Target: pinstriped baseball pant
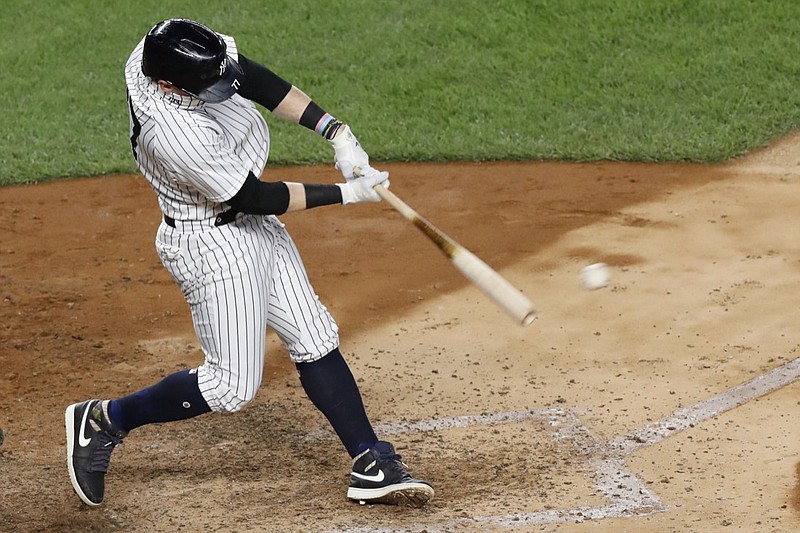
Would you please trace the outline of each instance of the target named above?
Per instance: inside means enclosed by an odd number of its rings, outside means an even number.
[[[266,342],[266,330],[268,326],[277,333],[294,362],[314,362],[339,346],[338,326],[313,290],[297,248],[282,223],[274,216],[240,215],[234,222],[216,228],[209,222],[177,222],[174,229],[163,222],[157,231],[156,248],[163,264],[180,288],[190,306],[194,327],[206,360],[197,370],[199,390],[213,411],[237,411],[254,398],[262,380]]]

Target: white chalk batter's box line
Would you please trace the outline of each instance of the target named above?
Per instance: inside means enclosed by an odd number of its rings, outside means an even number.
[[[655,444],[697,424],[792,383],[800,377],[800,358],[798,358],[697,404],[679,410],[670,415],[639,429],[605,443],[599,441],[571,410],[552,408],[529,411],[515,411],[482,415],[468,415],[426,420],[410,423],[398,423],[375,426],[377,434],[388,435],[410,432],[440,431],[474,426],[524,422],[534,420],[546,423],[552,428],[551,437],[555,440],[572,446],[589,456],[588,469],[597,489],[608,501],[606,505],[503,515],[488,515],[449,520],[443,524],[424,524],[424,529],[430,532],[455,529],[460,525],[490,524],[495,527],[511,528],[541,524],[642,516],[667,510],[661,499],[650,490],[642,480],[625,466],[625,457],[638,449]],[[406,532],[419,531],[423,524],[417,523],[406,529],[349,528],[345,530],[330,530],[329,533],[345,533]],[[307,434],[306,439],[316,440],[330,436],[329,431],[318,431]]]

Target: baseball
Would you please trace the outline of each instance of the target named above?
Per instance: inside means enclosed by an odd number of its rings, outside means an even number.
[[[602,288],[608,285],[610,281],[610,272],[608,266],[604,263],[596,263],[585,267],[581,270],[580,277],[582,284],[586,289],[591,290]]]

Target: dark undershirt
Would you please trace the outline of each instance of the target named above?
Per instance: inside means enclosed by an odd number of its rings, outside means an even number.
[[[267,68],[239,54],[238,62],[244,73],[243,79],[237,92],[241,96],[261,105],[272,112],[289,92],[292,86],[291,84]]]

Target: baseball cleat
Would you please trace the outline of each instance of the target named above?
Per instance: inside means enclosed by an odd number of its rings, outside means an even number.
[[[126,434],[113,428],[104,409],[104,402],[97,400],[89,400],[71,405],[66,409],[65,420],[67,439],[67,464],[71,482],[75,491],[82,501],[91,506],[101,505],[104,497],[105,475],[108,469],[111,454],[115,446],[121,443]]]
[[[363,452],[354,459],[347,496],[350,500],[355,500],[361,503],[379,503],[415,507],[422,507],[430,501],[434,494],[434,488],[426,481],[413,478],[407,470],[406,466],[389,442],[380,441],[373,447]]]

